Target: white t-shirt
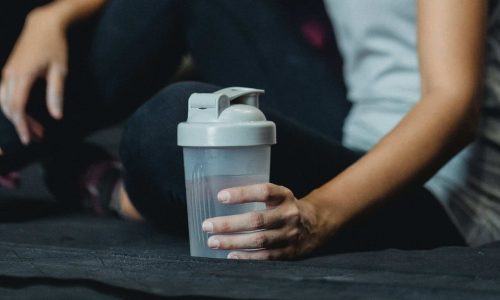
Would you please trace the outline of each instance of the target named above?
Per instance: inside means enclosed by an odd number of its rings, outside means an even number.
[[[354,104],[344,124],[344,145],[350,148],[367,151],[372,147],[399,122],[420,98],[420,78],[416,42],[416,0],[325,0],[326,7],[333,24],[339,48],[344,60],[344,74],[348,89],[348,99]],[[490,17],[490,24],[488,36],[487,58],[485,87],[486,91],[483,107],[480,138],[453,158],[433,177],[426,183],[426,187],[436,196],[466,240],[471,245],[477,245],[500,239],[500,33],[499,14],[493,13]],[[422,223],[427,218],[422,215]]]

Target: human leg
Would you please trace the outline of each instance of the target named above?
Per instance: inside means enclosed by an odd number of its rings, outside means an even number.
[[[355,220],[326,244],[322,252],[333,253],[376,250],[389,248],[406,249],[429,249],[444,246],[465,246],[466,242],[437,199],[426,189],[422,187],[417,187],[412,189],[408,189],[397,196]]]
[[[185,188],[183,166],[182,150],[176,143],[176,129],[178,123],[184,121],[187,115],[187,100],[192,92],[213,92],[219,88],[209,84],[186,82],[170,85],[161,91],[137,110],[128,121],[125,128],[120,149],[120,157],[125,169],[125,186],[133,206],[149,221],[169,229],[185,231],[187,227],[185,197]]]
[[[0,147],[4,152],[0,159],[0,174],[17,169],[30,162],[50,154],[53,150],[79,140],[90,132],[115,123],[123,119],[143,101],[148,98],[167,81],[175,71],[185,47],[181,36],[180,15],[174,0],[167,1],[110,1],[100,16],[71,28],[68,34],[69,48],[69,72],[65,86],[64,119],[57,122],[50,118],[45,108],[45,82],[38,80],[30,95],[28,111],[45,126],[45,137],[42,141],[23,148],[12,125],[4,116],[0,114]],[[2,27],[1,61],[3,66],[22,27],[25,15],[33,8],[48,1],[15,1],[1,10],[12,23]]]
[[[263,105],[281,112],[289,118],[337,140],[341,140],[343,121],[350,105],[346,99],[342,76],[338,66],[338,55],[333,42],[333,33],[327,17],[322,6],[322,1],[292,1],[246,0],[238,1],[226,0],[204,1],[190,1],[191,6],[187,11],[187,43],[202,81],[221,86],[248,86],[266,89],[266,99]],[[308,11],[312,20],[326,23],[323,48],[319,49],[311,46],[304,37],[300,27],[302,21],[294,17],[298,14],[303,15]],[[318,110],[324,114],[315,114]]]
[[[84,60],[75,60],[73,69],[77,69],[72,80],[68,80],[68,98],[77,100],[72,102],[70,126],[59,127],[60,136],[72,135],[67,129],[82,128],[83,134],[117,123],[130,114],[138,106],[168,82],[178,67],[185,49],[183,38],[182,15],[177,0],[157,1],[148,0],[144,1],[124,0],[126,1],[110,1],[95,21],[95,28],[84,44]],[[90,207],[96,207],[99,215],[110,210],[118,211],[125,208],[113,204],[121,186],[121,179],[116,184],[108,181],[116,172],[116,161],[108,156],[105,161],[106,156],[92,151],[93,155],[85,166],[81,163],[89,156],[88,145],[81,145],[80,149],[68,147],[77,153],[69,153],[64,149],[56,149],[54,153],[61,153],[58,157],[46,159],[46,182],[58,199],[73,199],[82,194],[84,205],[88,207],[88,203],[95,203]],[[74,44],[81,43],[78,39],[82,35],[75,33],[69,37]],[[80,182],[68,182],[68,173],[73,174]],[[97,196],[90,190],[98,190]],[[102,168],[106,166],[111,167],[107,171]],[[86,182],[83,187],[79,186],[82,182]],[[117,188],[110,192],[110,188]]]
[[[169,230],[186,230],[186,215],[185,194],[182,157],[182,149],[176,145],[176,127],[179,122],[184,121],[187,115],[187,99],[192,92],[212,92],[218,89],[216,86],[198,83],[182,83],[168,87],[139,109],[131,118],[127,126],[121,146],[121,154],[126,172],[126,187],[133,204],[145,218],[165,227]],[[393,247],[406,249],[427,248],[443,245],[463,244],[463,240],[435,198],[424,188],[419,187],[404,192],[389,200],[374,211],[355,220],[334,238],[326,243],[325,249],[331,252],[358,251]],[[263,108],[266,116],[277,124],[278,144],[272,147],[271,182],[286,186],[300,198],[313,189],[325,183],[357,160],[361,155],[342,146],[336,141],[314,131],[272,109]],[[260,102],[265,103],[266,97]]]

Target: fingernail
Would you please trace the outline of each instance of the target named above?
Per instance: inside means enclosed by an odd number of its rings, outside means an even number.
[[[25,136],[21,136],[21,141],[23,145],[28,145],[29,143],[29,138]]]
[[[208,241],[208,247],[212,248],[213,249],[218,249],[220,246],[220,241],[214,238],[209,238]]]
[[[61,109],[57,109],[55,112],[55,116],[54,117],[59,120],[62,119],[62,111]]]
[[[229,202],[230,198],[230,196],[229,192],[225,191],[220,191],[217,196],[218,200],[223,203],[225,203]]]
[[[227,257],[229,259],[239,259],[239,258],[236,254],[230,253],[229,253]]]
[[[210,222],[205,221],[204,223],[203,221],[202,227],[203,231],[208,232],[213,232],[213,224]]]
[[[52,116],[56,119],[61,119],[62,115],[62,111],[59,107],[52,109]]]

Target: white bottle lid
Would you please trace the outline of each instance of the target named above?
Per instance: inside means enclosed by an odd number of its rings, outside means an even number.
[[[256,89],[240,87],[230,87],[211,93],[195,93],[190,96],[188,103],[188,121],[178,124],[177,133],[177,141],[179,146],[188,147],[229,147],[246,146],[271,145],[276,143],[276,132],[275,123],[268,121],[262,111],[258,108],[259,102],[259,95],[265,91]]]

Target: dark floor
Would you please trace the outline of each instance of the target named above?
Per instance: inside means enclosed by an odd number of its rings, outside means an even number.
[[[408,251],[390,250],[317,257],[295,262],[263,262],[219,260],[189,257],[187,240],[161,232],[146,224],[129,222],[113,218],[97,218],[82,214],[72,214],[58,210],[41,184],[37,165],[23,171],[23,186],[20,191],[0,194],[0,299],[132,299],[188,298],[197,299],[408,299],[500,299],[500,242],[479,248],[454,247],[423,251]],[[119,130],[114,129],[93,138],[100,142],[106,142],[109,149],[115,149]]]

